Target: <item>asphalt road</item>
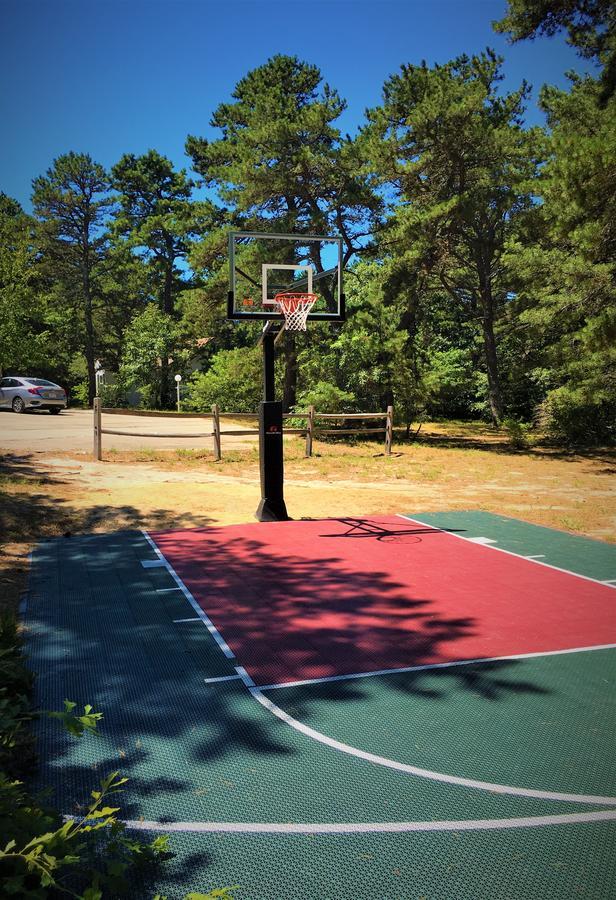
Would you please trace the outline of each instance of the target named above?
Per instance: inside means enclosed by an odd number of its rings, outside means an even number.
[[[65,451],[87,452],[93,450],[93,415],[91,410],[69,409],[58,415],[53,415],[43,411],[30,412],[19,415],[7,410],[0,410],[0,449],[24,452]],[[103,414],[101,428],[142,433],[147,437],[108,435],[102,434],[103,450],[113,448],[120,450],[155,449],[213,449],[212,428],[212,418],[171,418],[108,414]],[[229,436],[222,438],[223,453],[225,447],[236,449],[253,446],[256,439],[249,436]],[[155,437],[162,433],[182,434],[186,436],[170,438]],[[225,427],[230,429],[238,426],[229,424],[222,425],[223,436]],[[239,427],[253,428],[252,422]]]

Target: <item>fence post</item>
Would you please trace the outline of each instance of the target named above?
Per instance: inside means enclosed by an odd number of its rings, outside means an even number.
[[[308,410],[306,436],[306,448],[305,453],[306,457],[312,457],[312,452],[315,408],[314,405],[309,405]]]
[[[393,430],[393,406],[389,405],[387,408],[387,412],[385,434],[385,451],[386,455],[390,455],[392,450]]]
[[[220,421],[219,414],[219,408],[217,404],[213,404],[212,408],[213,428],[215,458],[217,461],[221,460],[222,455],[221,446]]]
[[[94,459],[98,461],[102,460],[102,445],[101,422],[101,399],[97,396],[93,402],[93,447]]]

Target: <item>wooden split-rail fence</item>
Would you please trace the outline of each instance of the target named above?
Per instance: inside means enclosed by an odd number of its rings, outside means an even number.
[[[150,438],[183,439],[213,437],[215,459],[222,460],[222,438],[228,436],[258,435],[258,429],[221,429],[221,420],[244,420],[258,422],[258,413],[222,413],[216,403],[209,414],[190,414],[169,412],[153,413],[141,410],[108,408],[103,408],[100,399],[96,398],[93,405],[94,421],[94,459],[102,460],[102,434]],[[304,435],[306,440],[306,457],[312,456],[314,439],[324,436],[380,434],[384,436],[385,455],[391,454],[393,435],[393,406],[388,406],[386,413],[319,413],[310,405],[306,411],[283,414],[283,419],[305,420],[305,427],[292,427],[284,429],[285,434]],[[102,422],[103,413],[118,415],[130,415],[171,418],[203,418],[212,420],[212,431],[202,433],[184,432],[143,432],[104,428]],[[373,420],[382,420],[383,424],[376,427],[367,427],[361,423]],[[331,427],[336,423],[355,422],[359,427]]]

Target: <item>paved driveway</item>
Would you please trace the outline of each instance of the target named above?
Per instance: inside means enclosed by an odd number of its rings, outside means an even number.
[[[8,411],[0,410],[0,448],[12,451],[91,451],[93,447],[93,415],[91,410],[70,409],[56,416],[40,411],[18,415]],[[111,435],[103,435],[103,449],[137,450],[145,447],[153,449],[198,448],[213,449],[212,428],[212,418],[151,417],[111,414],[104,414],[102,418],[103,429],[137,432],[147,437]],[[249,436],[223,436],[223,448],[231,446],[235,449],[252,446],[256,440]],[[187,437],[161,438],[155,436],[164,433],[182,434]],[[228,423],[227,428],[239,427]]]

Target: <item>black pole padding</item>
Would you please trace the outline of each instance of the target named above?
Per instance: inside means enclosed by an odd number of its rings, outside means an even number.
[[[259,407],[260,476],[261,480],[261,500],[256,513],[256,518],[260,521],[289,521],[284,498],[283,433],[282,403],[277,401],[262,401]]]
[[[227,318],[232,319],[234,315],[234,292],[229,290],[227,297]]]
[[[269,402],[274,401],[275,397],[275,348],[274,344],[275,334],[271,329],[264,333],[262,341],[263,345],[263,397],[264,401]]]
[[[341,293],[340,297],[339,308],[339,314],[343,322],[346,317],[346,298],[344,293]]]

